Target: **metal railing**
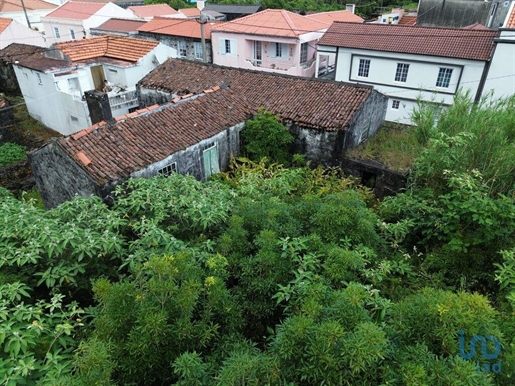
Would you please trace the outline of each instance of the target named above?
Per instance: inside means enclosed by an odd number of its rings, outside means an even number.
[[[108,93],[109,97],[109,101],[111,108],[115,108],[122,105],[129,105],[138,103],[137,90],[130,90],[128,91],[122,91],[118,92],[113,95],[112,96],[113,92]]]

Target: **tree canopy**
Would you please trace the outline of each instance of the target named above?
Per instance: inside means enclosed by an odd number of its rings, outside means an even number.
[[[370,192],[336,168],[285,167],[268,158],[256,162],[243,158],[233,160],[230,170],[204,183],[183,175],[130,180],[116,189],[114,202],[109,207],[97,197],[75,199],[47,212],[0,189],[0,345],[0,378],[2,385],[319,385],[512,385],[515,372],[515,295],[514,196],[506,181],[494,184],[478,155],[495,158],[513,141],[509,134],[511,110],[486,104],[476,105],[461,96],[426,129],[426,152],[417,159],[410,187],[403,193],[378,202]],[[504,141],[466,141],[457,145],[455,137],[468,139],[483,134],[479,122],[491,123],[495,116],[497,135],[507,135]],[[474,157],[475,168],[466,168],[466,162],[446,162],[457,154]],[[473,147],[488,143],[493,149],[476,153]]]

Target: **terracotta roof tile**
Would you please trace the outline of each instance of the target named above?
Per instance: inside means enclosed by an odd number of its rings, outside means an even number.
[[[488,60],[492,52],[494,45],[493,39],[498,35],[496,31],[471,30],[410,26],[383,24],[366,24],[335,22],[319,41],[318,45],[324,45],[369,50],[404,53],[433,56],[448,57],[476,60]]]
[[[30,10],[40,10],[53,9],[57,8],[57,5],[41,0],[24,0],[24,4],[27,11]],[[23,7],[21,1],[15,0],[0,0],[0,12],[16,12],[20,11],[23,12]]]
[[[151,51],[159,44],[158,42],[141,39],[113,36],[100,36],[92,38],[68,42],[56,43],[55,47],[61,51],[73,61],[78,61],[100,57],[105,57],[123,60],[132,62],[136,62]]]
[[[255,114],[260,106],[280,115],[285,121],[293,121],[301,126],[331,130],[346,130],[356,113],[372,92],[372,88],[341,83],[263,73],[174,59],[170,59],[142,80],[144,85],[182,95],[202,93],[205,89],[218,90],[185,101],[178,97],[178,103],[161,106],[153,105],[140,111],[117,118],[115,124],[102,126],[76,139],[69,137],[58,140],[59,145],[71,156],[82,160],[90,176],[101,183],[107,179],[113,181],[128,178],[131,174],[201,141],[209,138]]]
[[[415,25],[417,20],[417,16],[405,15],[400,19],[400,20],[397,25],[407,25],[411,26]]]
[[[213,28],[211,32],[231,32],[258,35],[289,37],[297,37],[305,33],[327,29],[331,24],[323,22],[285,10],[268,9],[263,11],[231,21],[222,24]]]
[[[83,164],[88,166],[88,172],[94,179],[101,180],[107,178],[114,180],[129,177],[131,173],[137,171],[170,155],[191,146],[251,117],[255,109],[245,102],[244,98],[234,94],[231,90],[224,90],[219,92],[203,96],[178,105],[156,110],[151,113],[124,120],[113,125],[104,126],[87,135],[83,136],[77,140],[70,140],[70,137],[61,139],[57,142],[70,155],[80,159]]]
[[[180,13],[187,17],[199,17],[200,15],[200,10],[197,8],[182,8],[178,10],[179,12]]]
[[[507,19],[506,23],[507,24],[503,27],[513,29],[515,28],[515,7],[513,2],[511,5],[511,12]]]
[[[355,112],[368,97],[372,91],[371,87],[360,86],[343,83],[303,78],[232,68],[177,59],[169,59],[164,63],[156,68],[138,83],[138,87],[163,91],[174,95],[199,94],[210,88],[214,90],[227,87],[245,97],[252,105],[257,107],[262,106],[275,113],[280,114],[283,120],[297,123],[305,126],[327,130],[343,130],[347,129]]]
[[[102,9],[106,4],[100,3],[77,2],[75,1],[68,1],[60,6],[60,7],[46,15],[46,17],[57,18],[73,19],[78,20],[84,20],[88,19]]]
[[[13,20],[9,18],[0,18],[0,33],[1,33],[10,25]]]
[[[192,19],[176,19],[170,18],[156,17],[137,29],[138,31],[152,33],[175,36],[188,37],[201,39],[201,35],[199,21]],[[206,39],[210,39],[211,30],[214,26],[222,24],[219,22],[209,22],[205,24],[205,35]]]
[[[324,23],[331,24],[335,21],[354,22],[364,22],[364,19],[357,15],[349,11],[345,10],[341,10],[339,11],[334,11],[318,13],[310,14],[305,17],[309,17],[308,18],[317,20]]]
[[[135,6],[131,6],[127,8],[130,10],[136,15],[143,18],[150,17],[166,15],[176,15],[180,13],[171,7],[167,4],[150,4],[152,5]]]
[[[101,25],[95,28],[96,29],[111,31],[129,32],[136,31],[141,26],[148,22],[144,20],[112,18],[107,21]]]
[[[479,23],[475,23],[464,27],[462,27],[462,29],[475,30],[480,30],[491,31],[491,29]]]

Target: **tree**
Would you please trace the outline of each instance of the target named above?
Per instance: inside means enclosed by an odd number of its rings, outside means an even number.
[[[287,165],[291,162],[292,157],[288,147],[293,141],[294,138],[280,122],[279,116],[274,115],[270,112],[260,109],[254,118],[247,120],[245,127],[241,134],[243,141],[243,146],[242,153],[253,160],[258,161],[262,158],[266,157],[269,162],[275,162]]]

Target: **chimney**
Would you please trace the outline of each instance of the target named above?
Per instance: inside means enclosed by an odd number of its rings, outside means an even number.
[[[197,0],[197,7],[201,12],[205,6],[205,1],[203,0]]]
[[[346,4],[346,11],[348,11],[354,14],[355,12],[355,6],[357,5],[353,4]]]

